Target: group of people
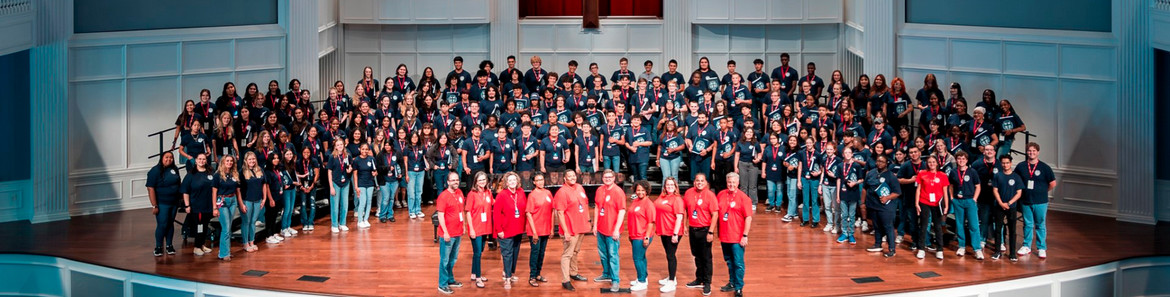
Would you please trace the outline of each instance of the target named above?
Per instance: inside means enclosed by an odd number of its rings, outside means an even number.
[[[736,61],[727,61],[727,72],[720,77],[705,56],[687,78],[670,59],[665,73],[655,75],[653,61],[644,61],[644,71],[631,70],[625,57],[608,78],[592,62],[583,76],[577,73],[578,63],[571,60],[562,74],[546,70],[539,56],[530,57],[531,69],[519,70],[512,55],[497,76],[493,61],[481,61],[472,74],[460,56],[453,59],[453,69],[442,80],[427,66],[416,82],[405,65],[398,65],[391,76],[378,80],[372,67],[364,67],[362,77],[351,89],[338,80],[319,102],[294,78],[284,93],[278,81],[269,82],[266,93],[250,83],[241,97],[232,82],[225,83],[219,97],[212,102],[210,89],[200,91],[200,99],[187,101],[176,122],[177,159],[166,153],[147,177],[160,223],[155,250],[171,252],[168,222],[179,207],[190,207],[186,226],[196,230],[196,254],[209,253],[200,237],[211,218],[219,215],[222,226],[229,226],[236,210],[244,214],[243,229],[264,217],[267,242],[277,243],[296,234],[291,220],[299,205],[303,232],[314,230],[316,195],[328,196],[331,232],[346,232],[351,194],[357,228],[369,228],[374,204],[379,222],[394,222],[394,206],[401,206],[412,220],[424,218],[420,202],[433,199],[446,221],[490,208],[501,199],[478,187],[480,175],[489,183],[510,183],[509,176],[517,178],[513,190],[535,191],[537,178],[551,185],[605,182],[608,176],[621,185],[627,177],[649,195],[648,167],[660,167],[659,192],[688,185],[693,191],[711,177],[712,192],[732,191],[751,200],[737,204],[754,212],[758,204],[790,221],[820,229],[824,213],[824,232],[838,235],[837,242],[856,243],[854,228],[877,233],[871,251],[894,257],[896,245],[908,237],[919,259],[929,250],[943,259],[945,215],[955,213],[960,258],[969,245],[979,260],[988,245],[994,258],[1030,254],[1034,231],[1038,257],[1046,258],[1045,221],[1048,192],[1056,185],[1051,168],[1039,160],[1039,145],[1026,144],[1026,161],[1012,166],[1012,142],[1026,127],[1009,100],[997,100],[994,90],[984,90],[971,113],[959,83],[951,83],[946,94],[931,74],[912,98],[903,79],[861,74],[852,88],[838,69],[823,81],[810,61],[802,76],[783,53],[779,65],[767,73],[760,58],[745,75],[737,71]],[[595,231],[557,216],[565,235],[599,231],[599,250],[616,252],[617,224]],[[475,237],[498,235],[503,252],[506,238],[534,230],[513,227],[501,234],[490,225],[468,230]],[[1024,244],[1016,250],[1014,221],[1018,210],[1024,218]],[[227,247],[231,228],[222,227],[220,258],[231,259]],[[458,210],[442,197],[460,199],[467,192],[465,207]],[[255,251],[255,235],[244,232],[245,249]],[[444,251],[457,249],[457,240],[444,238]],[[611,211],[621,211],[626,208],[624,194]],[[440,289],[459,283],[449,278],[440,281]],[[687,208],[692,223],[705,218]],[[455,228],[444,227],[450,238],[458,238]],[[180,178],[179,164],[186,166],[187,176]],[[598,201],[597,220],[606,203]],[[480,206],[473,197],[489,197]],[[563,280],[577,279],[567,270]],[[603,280],[617,280],[608,271]],[[724,199],[707,198],[720,206]],[[482,276],[472,271],[478,286]],[[759,200],[761,182],[767,187]]]

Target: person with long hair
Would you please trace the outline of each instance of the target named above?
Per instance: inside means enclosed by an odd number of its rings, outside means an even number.
[[[585,277],[580,275],[577,262],[578,255],[580,251],[581,240],[585,234],[591,232],[590,215],[586,212],[589,208],[589,199],[586,195],[583,187],[577,182],[578,178],[576,171],[564,171],[564,183],[558,191],[553,199],[559,222],[560,232],[564,242],[561,260],[562,288],[569,291],[576,290],[570,281],[588,281]]]
[[[1004,99],[999,102],[998,117],[994,118],[997,127],[996,131],[1000,136],[1000,140],[997,152],[998,155],[1010,154],[1012,151],[1012,145],[1015,139],[1016,133],[1027,131],[1027,128],[1022,119],[1016,112],[1012,104],[1009,100]]]
[[[163,256],[164,248],[163,243],[165,240],[165,253],[173,256],[176,252],[172,244],[174,229],[174,220],[182,198],[180,189],[182,181],[175,163],[173,152],[164,152],[159,158],[159,163],[152,167],[147,174],[146,186],[152,207],[152,215],[156,217],[154,257]]]
[[[215,197],[215,203],[216,209],[213,210],[213,217],[219,217],[220,222],[219,251],[218,258],[224,261],[231,261],[230,242],[232,231],[232,222],[237,208],[242,213],[246,213],[247,209],[243,202],[242,196],[240,189],[240,182],[239,171],[236,166],[236,157],[229,155],[221,159],[216,173],[212,181],[212,197]]]
[[[662,192],[653,203],[655,216],[654,232],[660,236],[665,252],[668,265],[668,276],[658,281],[661,292],[665,293],[675,291],[677,284],[676,278],[677,262],[676,254],[680,239],[684,236],[683,217],[686,212],[685,205],[679,192],[677,178],[672,177],[664,180]]]
[[[816,150],[814,138],[811,137],[804,140],[805,144],[801,151],[797,153],[800,165],[797,170],[800,182],[795,185],[802,193],[804,208],[801,209],[801,227],[809,226],[811,220],[811,229],[818,227],[820,220],[820,214],[818,196],[820,192],[819,183],[823,168],[822,156]]]
[[[919,235],[915,240],[918,250],[916,258],[923,259],[925,255],[927,242],[926,233],[933,231],[938,244],[935,255],[939,260],[943,260],[943,246],[945,246],[944,233],[946,226],[943,216],[949,207],[950,195],[949,189],[950,185],[948,178],[940,170],[939,160],[933,156],[926,159],[927,169],[918,172],[915,181],[919,186],[916,195],[916,213],[919,218]]]
[[[194,239],[194,246],[193,251],[196,256],[201,256],[213,250],[206,246],[210,227],[209,223],[213,216],[214,200],[212,191],[214,182],[213,173],[209,168],[206,154],[200,154],[195,157],[195,167],[188,168],[188,172],[180,187],[183,201],[187,215],[183,225],[187,228],[187,234],[191,234]]]
[[[238,94],[234,83],[230,82],[225,82],[222,89],[221,96],[218,97],[215,102],[215,110],[220,111],[226,111],[232,114],[233,118],[239,118],[241,109],[246,109],[244,104]]]
[[[453,172],[445,175],[448,186],[439,196],[436,203],[436,219],[438,231],[441,236],[440,245],[440,263],[438,289],[441,293],[448,294],[454,293],[450,287],[462,287],[462,283],[455,280],[453,273],[453,268],[458,257],[461,238],[464,232],[464,221],[463,217],[464,205],[464,195],[458,188],[459,182],[459,174]]]
[[[243,193],[241,212],[242,216],[241,225],[241,236],[246,252],[253,252],[259,249],[255,244],[256,230],[256,222],[260,220],[260,216],[265,204],[274,205],[274,201],[266,184],[266,177],[263,171],[263,167],[257,157],[256,152],[246,152],[243,158],[243,166],[240,171],[242,179],[241,186]]]
[[[468,224],[469,235],[471,239],[473,247],[473,254],[471,272],[471,280],[475,282],[476,287],[481,288],[485,287],[484,283],[489,280],[482,273],[481,262],[484,246],[487,239],[491,236],[492,217],[492,195],[488,186],[489,179],[486,172],[477,172],[474,176],[471,186],[471,191],[467,196],[467,200],[464,211]]]
[[[181,135],[188,132],[188,130],[192,127],[191,123],[197,121],[206,123],[207,120],[202,118],[202,114],[197,111],[195,102],[192,100],[188,100],[184,102],[182,111],[176,119],[175,124],[175,130],[176,132],[172,140],[172,148],[174,148]]]
[[[377,180],[379,187],[378,192],[379,196],[377,217],[381,223],[391,222],[395,222],[393,211],[393,199],[396,195],[399,187],[399,181],[402,177],[403,172],[400,161],[398,160],[394,145],[390,141],[385,141],[377,156]],[[436,176],[441,177],[447,175],[436,172]],[[443,192],[441,188],[438,192]],[[445,185],[445,182],[439,182]]]
[[[631,291],[645,291],[648,285],[647,280],[648,275],[647,268],[646,249],[651,243],[656,230],[655,226],[657,218],[655,203],[649,198],[650,186],[649,181],[641,180],[634,183],[633,201],[628,205],[625,213],[632,250],[632,256],[636,272],[636,277],[631,286]]]
[[[868,106],[870,118],[876,121],[877,118],[887,118],[891,116],[887,111],[887,103],[890,99],[889,86],[887,85],[886,78],[883,74],[878,74],[873,77],[871,86],[869,88],[869,92],[866,97],[868,100],[866,106]]]
[[[529,264],[530,272],[528,284],[533,287],[538,287],[540,283],[549,281],[542,276],[543,262],[548,241],[553,229],[553,219],[556,206],[553,202],[551,193],[545,187],[545,176],[541,173],[536,173],[532,178],[533,188],[525,204],[525,212],[527,231],[530,241],[530,247]]]
[[[193,162],[194,156],[210,152],[209,142],[206,135],[204,134],[202,122],[195,121],[190,123],[190,126],[187,133],[182,133],[181,139],[178,151],[185,161],[184,162],[186,167],[193,167]]]
[[[768,134],[768,142],[762,149],[762,163],[764,167],[760,177],[766,181],[767,191],[765,198],[766,212],[779,212],[784,201],[785,171],[787,166],[783,163],[788,158],[788,153],[780,140],[781,134]],[[780,123],[776,121],[772,123]]]
[[[504,289],[511,289],[512,280],[519,254],[521,241],[525,233],[527,216],[520,213],[527,213],[527,199],[523,190],[520,186],[519,177],[515,172],[507,172],[503,178],[505,187],[498,192],[492,206],[493,228],[498,238],[503,264]]]
[[[334,142],[334,148],[326,169],[330,178],[329,184],[331,229],[332,233],[337,233],[341,231],[348,231],[346,224],[348,209],[351,178],[348,177],[354,173],[350,155],[345,148],[345,140],[339,140]]]
[[[319,179],[320,165],[320,161],[312,148],[306,146],[301,149],[301,156],[297,161],[296,169],[297,179],[301,182],[296,192],[301,202],[301,215],[302,231],[313,231],[316,209],[316,186]],[[316,128],[311,128],[314,132]]]
[[[910,98],[905,89],[905,82],[899,77],[894,77],[891,82],[886,103],[885,118],[892,127],[897,128],[910,125],[911,114],[916,106],[911,103]]]
[[[406,180],[407,184],[407,207],[411,219],[420,219],[424,218],[420,205],[425,177],[426,169],[430,168],[426,156],[426,144],[422,142],[421,137],[418,133],[410,133],[408,146],[400,149],[405,151],[399,152],[404,156],[403,160],[407,170]]]
[[[361,229],[366,229],[371,226],[368,221],[374,190],[376,186],[376,174],[377,168],[373,153],[368,144],[361,144],[359,149],[360,153],[352,162],[354,170],[352,179],[356,182],[357,190],[356,192],[354,214],[357,227]]]
[[[659,140],[657,159],[658,164],[662,171],[663,179],[663,185],[668,178],[673,178],[677,180],[681,165],[682,157],[682,152],[687,149],[684,137],[681,133],[677,123],[673,121],[665,121]]]
[[[752,129],[747,129],[742,132],[743,136],[736,144],[736,148],[734,160],[736,160],[734,172],[742,172],[742,177],[744,181],[740,190],[746,193],[752,200],[753,212],[758,202],[758,180],[761,176],[761,172],[759,166],[763,158],[763,149],[759,143],[756,136],[756,130]]]
[[[847,146],[842,149],[842,164],[837,172],[838,178],[836,188],[838,192],[833,196],[836,196],[835,202],[839,205],[839,218],[840,234],[837,239],[838,244],[847,241],[852,245],[856,243],[854,224],[856,217],[858,204],[861,199],[861,190],[858,186],[863,183],[864,165],[859,163],[855,158],[854,148]]]

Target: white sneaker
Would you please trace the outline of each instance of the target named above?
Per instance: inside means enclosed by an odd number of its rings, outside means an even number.
[[[285,239],[285,238],[277,234],[275,234],[271,236],[275,238],[279,241],[284,241]]]
[[[1007,249],[1006,245],[1002,244],[1001,245],[999,250],[1002,251],[1007,251]]]
[[[201,256],[205,254],[205,253],[201,248],[197,247],[193,249],[193,251],[194,255],[199,256]]]
[[[944,259],[944,255],[943,251],[940,250],[936,252],[935,253],[936,258],[940,260]]]
[[[1042,249],[1041,249],[1036,252],[1038,252],[1038,256],[1040,259],[1044,259],[1048,257],[1047,256],[1046,250]]]
[[[264,222],[260,221],[256,221],[258,222],[255,222],[254,226],[258,228],[263,228],[265,226]]]
[[[784,222],[791,222],[793,219],[793,217],[791,216],[786,215],[780,219]]]
[[[835,234],[839,233],[839,229],[841,228],[834,227],[833,228],[830,232],[832,233],[830,234]]]
[[[824,228],[821,230],[824,232],[828,232],[833,229],[834,224],[826,224]]]
[[[280,241],[275,238],[275,236],[269,236],[266,240],[267,243],[272,244],[276,244],[280,242]]]
[[[898,236],[895,238],[896,244],[901,244],[903,241],[903,237],[899,236]]]
[[[924,259],[925,255],[925,251],[923,250],[918,250],[916,256],[919,259]]]
[[[752,207],[752,211],[755,212],[757,209],[757,205],[754,205],[753,203]]]
[[[979,248],[982,249],[987,247],[985,247],[985,243],[984,241],[980,241],[978,244]]]
[[[865,232],[869,232],[870,229],[867,222],[863,221],[861,221],[860,224],[861,229],[863,233]]]
[[[200,248],[203,249],[201,250],[205,253],[211,253],[212,251],[212,249],[205,246]]]
[[[1026,255],[1030,253],[1031,251],[1031,249],[1030,248],[1025,246],[1026,247],[1021,247],[1017,252],[1018,255]]]
[[[959,257],[963,257],[965,254],[965,248],[961,247],[957,249],[956,255]]]
[[[675,291],[677,286],[675,281],[668,281],[667,283],[662,285],[660,289],[660,292],[666,293]]]
[[[339,233],[340,231],[341,230],[337,227],[331,227],[331,232],[334,233]]]
[[[665,285],[670,282],[669,278],[666,278],[658,280],[658,284],[661,285]]]
[[[289,228],[287,229],[290,233],[291,234],[295,236],[297,233],[298,235],[298,231],[292,228]]]
[[[976,255],[975,258],[978,260],[984,260],[984,254],[982,250],[979,250],[975,251]]]
[[[346,225],[343,225],[339,226],[339,228],[341,231],[349,231],[349,229]]]
[[[648,286],[647,283],[637,282],[634,283],[636,284],[632,284],[630,290],[633,291],[642,291],[646,290]]]

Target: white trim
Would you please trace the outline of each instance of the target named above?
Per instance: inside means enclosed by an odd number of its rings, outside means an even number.
[[[285,30],[275,23],[267,25],[257,25],[239,26],[149,30],[116,32],[88,33],[74,34],[69,43],[69,48],[120,45],[192,41],[238,39],[273,37],[285,37]]]
[[[1110,46],[1117,46],[1117,41],[1112,32],[1102,32],[1030,29],[991,27],[911,23],[903,23],[898,32],[898,36],[912,36],[946,38],[994,40],[1067,44]]]

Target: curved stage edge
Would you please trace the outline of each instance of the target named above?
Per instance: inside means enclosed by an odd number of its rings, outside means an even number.
[[[437,245],[432,243],[430,220],[410,222],[405,218],[390,224],[375,223],[372,229],[330,234],[327,229],[300,235],[278,245],[260,244],[260,252],[244,253],[237,239],[232,248],[235,261],[221,264],[214,255],[192,256],[190,239],[182,247],[176,234],[177,255],[155,258],[149,254],[153,244],[154,220],[148,209],[128,211],[75,217],[71,220],[38,224],[19,222],[1,223],[0,227],[0,295],[83,296],[312,296],[324,295],[403,296],[435,296]],[[780,221],[778,213],[757,213],[748,250],[745,295],[823,296],[828,295],[934,296],[1109,296],[1170,295],[1170,246],[1170,227],[1119,222],[1110,218],[1060,212],[1049,212],[1049,259],[1040,260],[1033,255],[1021,257],[1020,262],[978,260],[955,257],[953,239],[943,261],[933,259],[917,260],[903,244],[896,257],[888,259],[863,251],[874,238],[858,232],[858,245],[836,244],[835,235]],[[457,278],[466,283],[455,295],[470,296],[597,296],[602,284],[578,281],[576,293],[559,289],[560,239],[549,242],[543,273],[551,282],[532,289],[523,280],[528,275],[528,244],[522,245],[517,274],[523,281],[509,292],[501,289],[499,251],[484,250],[484,274],[491,279],[486,289],[477,289],[466,281],[471,265],[471,246],[465,237],[455,269]],[[583,244],[579,259],[580,273],[590,278],[600,274],[595,241],[589,237]],[[651,283],[665,276],[666,260],[660,244],[656,242],[647,250]],[[694,264],[685,239],[677,251],[679,283],[693,279]],[[627,240],[621,240],[621,275],[624,282],[635,276]],[[713,250],[715,287],[722,285],[728,277],[718,246]],[[638,296],[702,296],[698,290],[681,287],[675,293],[661,294],[655,284]],[[330,277],[321,283],[297,280],[305,275]],[[877,276],[881,282],[859,283],[854,280]],[[267,272],[264,276],[244,276],[251,270]],[[317,219],[317,226],[328,227],[328,218]],[[918,275],[932,272],[938,276]]]

